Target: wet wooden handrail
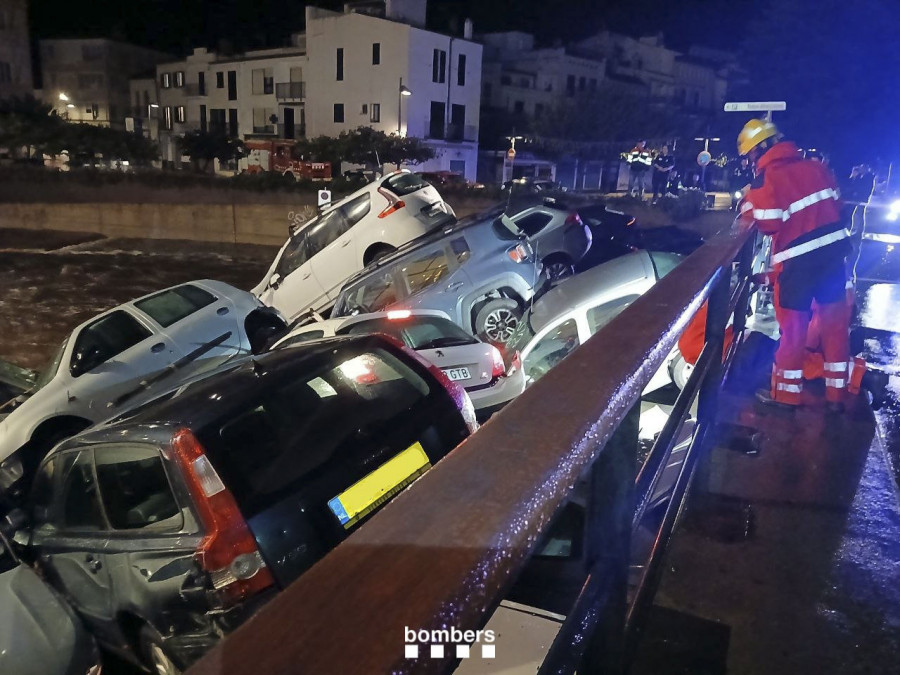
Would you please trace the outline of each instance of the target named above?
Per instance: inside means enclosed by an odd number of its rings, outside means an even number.
[[[453,657],[404,659],[404,629],[477,629],[482,627],[526,560],[541,533],[568,496],[580,474],[591,464],[663,361],[694,312],[707,298],[715,272],[733,260],[748,235],[727,233],[713,238],[459,447],[197,663],[189,675],[248,675],[257,673],[364,674],[445,672],[453,666]]]

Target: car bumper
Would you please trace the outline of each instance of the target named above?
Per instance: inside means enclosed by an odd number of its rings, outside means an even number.
[[[478,389],[467,389],[468,394],[479,417],[484,413],[491,414],[524,392],[525,384],[524,374],[520,368],[513,373],[499,378],[494,384]]]

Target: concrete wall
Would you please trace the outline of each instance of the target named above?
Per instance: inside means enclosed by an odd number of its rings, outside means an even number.
[[[282,245],[287,237],[289,217],[293,211],[301,211],[307,218],[311,212],[310,207],[299,204],[295,207],[277,204],[254,205],[236,204],[137,204],[103,203],[53,204],[25,203],[0,203],[0,228],[22,228],[40,230],[95,232],[108,237],[171,239],[247,244]],[[4,244],[0,232],[0,248]]]

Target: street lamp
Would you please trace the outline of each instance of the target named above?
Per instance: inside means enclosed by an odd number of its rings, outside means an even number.
[[[402,99],[411,95],[412,91],[404,85],[402,77],[400,76],[398,94],[398,135],[402,135],[402,128],[401,124],[402,112]]]

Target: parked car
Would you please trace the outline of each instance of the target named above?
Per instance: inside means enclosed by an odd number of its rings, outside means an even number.
[[[553,282],[574,274],[576,264],[583,259],[591,247],[593,238],[590,227],[583,222],[578,212],[556,198],[526,198],[511,200],[503,214],[499,216],[499,220],[516,234],[523,234],[527,236],[536,254],[541,260],[548,278]]]
[[[272,346],[273,350],[325,337],[374,333],[386,334],[395,338],[441,369],[451,381],[458,382],[468,393],[476,411],[482,417],[488,416],[522,393],[525,386],[520,364],[514,359],[508,367],[497,347],[480,341],[449,320],[443,312],[431,310],[395,310],[331,319],[308,324],[295,329]]]
[[[32,569],[19,561],[14,551],[6,548],[6,534],[0,538],[0,673],[12,675],[100,675],[99,653],[94,641],[66,600],[55,591]]]
[[[232,358],[262,351],[268,341],[286,329],[286,323],[278,312],[262,305],[256,297],[222,282],[201,280],[168,288],[113,308],[79,325],[60,346],[48,367],[43,370],[33,388],[7,405],[2,412],[9,412],[0,422],[0,493],[23,476],[29,475],[44,456],[57,442],[115,414],[122,406],[158,387],[185,379],[198,371],[208,370]]]
[[[292,232],[263,279],[252,291],[267,305],[275,307],[291,319],[310,308],[322,311],[332,305],[341,287],[347,279],[370,263],[392,252],[402,245],[456,220],[453,209],[444,202],[437,190],[419,175],[405,171],[398,171],[361,188]]]
[[[505,192],[510,191],[513,195],[522,194],[539,194],[551,192],[567,192],[568,188],[557,182],[549,179],[529,178],[516,178],[501,184],[501,191]]]
[[[268,353],[171,392],[57,446],[40,466],[27,507],[31,524],[17,536],[28,540],[27,551],[65,595],[102,645],[126,658],[134,657],[153,672],[172,673],[188,665],[331,550],[477,428],[471,403],[463,389],[413,352],[384,337],[369,335],[320,340]]]
[[[461,173],[443,170],[432,172],[422,172],[421,175],[432,184],[439,187],[446,187],[460,189],[465,188],[484,189],[485,185],[481,183],[473,182],[468,181]]]
[[[333,317],[400,309],[430,309],[442,311],[467,332],[498,344],[504,343],[512,334],[527,304],[543,285],[542,267],[526,237],[511,230],[499,220],[500,208],[469,218],[408,246],[380,260],[349,280],[340,293],[332,312]]]
[[[681,262],[683,256],[669,253],[637,251],[608,262],[562,282],[535,301],[522,318],[507,346],[510,354],[519,352],[527,386],[533,384],[576,348],[604,326]],[[668,366],[677,357],[677,349],[644,390],[651,391],[669,383],[671,379]]]

